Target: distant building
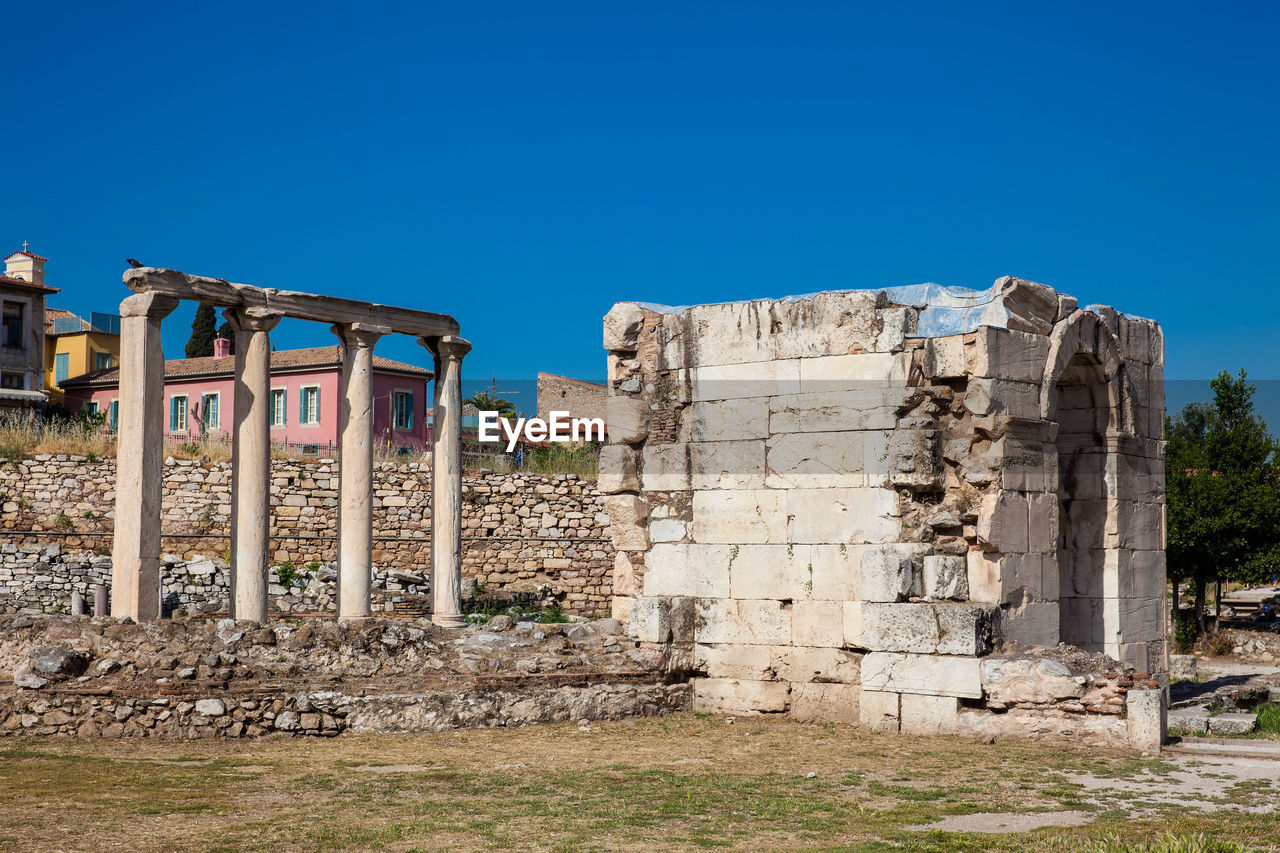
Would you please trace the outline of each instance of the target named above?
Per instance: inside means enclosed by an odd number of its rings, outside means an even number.
[[[607,385],[539,372],[537,380],[537,411],[539,419],[548,420],[550,411],[567,411],[570,418],[598,418],[606,422],[606,399],[608,391]]]
[[[339,345],[271,352],[270,440],[295,445],[336,446],[339,435],[339,396],[342,355]],[[229,353],[230,342],[222,338],[214,340],[215,356],[165,361],[164,401],[168,435],[195,440],[204,435],[228,437],[234,408],[234,357]],[[375,440],[386,446],[421,449],[428,445],[427,387],[432,371],[374,355],[373,366]],[[68,406],[76,411],[83,406],[107,414],[108,423],[113,429],[118,421],[119,369],[113,367],[66,380],[63,385]]]
[[[120,345],[120,318],[117,314],[91,313],[89,322],[67,310],[55,308],[45,308],[45,325],[44,383],[51,403],[64,403],[63,382],[90,372],[119,367]]]
[[[48,399],[44,389],[45,297],[60,290],[44,285],[44,264],[49,259],[27,251],[25,242],[23,250],[12,253],[5,258],[5,272],[0,277],[0,408],[41,411]]]

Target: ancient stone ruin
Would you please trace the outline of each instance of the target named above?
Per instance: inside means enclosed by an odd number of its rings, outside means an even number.
[[[464,624],[460,601],[462,476],[460,450],[461,404],[461,360],[470,349],[454,317],[314,294],[265,289],[163,269],[143,267],[125,272],[124,282],[135,293],[121,302],[122,334],[118,452],[112,582],[112,615],[152,621],[160,616],[162,462],[164,454],[162,321],[184,298],[219,307],[236,332],[231,515],[231,608],[234,619],[267,621],[270,517],[270,332],[285,316],[329,324],[342,345],[338,537],[338,618],[366,618],[371,614],[373,446],[372,350],[380,336],[398,332],[416,337],[436,358],[432,479],[433,508],[431,545],[433,622],[449,628]]]
[[[1160,737],[1161,696],[1158,674],[1165,672],[1162,422],[1164,341],[1157,323],[1078,302],[1043,285],[1006,276],[985,292],[927,285],[676,308],[621,302],[604,318],[609,370],[609,444],[600,463],[616,549],[615,615],[629,618],[632,636],[666,651],[670,667],[694,672],[695,707],[726,712],[781,712],[905,731],[950,732],[1042,725],[1147,743]]]

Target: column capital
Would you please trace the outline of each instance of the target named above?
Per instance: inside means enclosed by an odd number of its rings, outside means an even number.
[[[154,291],[135,294],[125,298],[120,304],[120,317],[145,317],[157,319],[162,319],[172,312],[181,301],[176,297]]]
[[[344,346],[351,348],[372,348],[381,337],[392,332],[390,327],[358,322],[345,324],[335,324],[330,327],[332,332],[336,335]]]
[[[268,332],[274,328],[282,318],[283,314],[261,307],[254,306],[242,308],[227,308],[222,312],[223,316],[235,331],[252,332]]]
[[[440,337],[427,337],[419,338],[419,343],[431,352],[434,357],[444,360],[460,360],[472,350],[472,343],[462,338],[454,336],[442,336]]]

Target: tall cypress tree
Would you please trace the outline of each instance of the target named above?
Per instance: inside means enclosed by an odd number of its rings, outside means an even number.
[[[208,357],[213,355],[213,341],[215,337],[216,321],[215,308],[211,305],[201,303],[197,309],[191,326],[192,330],[191,335],[185,349],[186,358]]]
[[[229,352],[235,354],[235,343],[236,339],[235,332],[229,322],[225,321],[218,328],[216,337],[228,339],[230,343]]]

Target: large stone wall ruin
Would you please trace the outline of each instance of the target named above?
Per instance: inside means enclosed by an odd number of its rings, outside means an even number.
[[[463,478],[463,576],[485,591],[501,595],[536,593],[546,601],[557,601],[568,612],[592,617],[610,611],[613,556],[602,499],[593,483],[570,475],[490,474]],[[7,542],[0,551],[0,611],[69,612],[71,593],[81,593],[92,606],[95,584],[110,582],[113,519],[115,460],[43,455],[0,464],[0,528]],[[162,582],[166,612],[225,613],[229,583],[227,565],[231,500],[229,463],[171,459],[164,465],[163,532],[182,536],[163,539]],[[290,564],[298,571],[315,562],[325,568],[305,574],[297,587],[282,588],[273,568],[269,596],[273,612],[332,611],[336,604],[335,541],[338,464],[332,460],[273,460],[270,493],[272,566]],[[380,612],[420,612],[427,606],[431,501],[428,465],[384,462],[374,467],[374,598]],[[281,537],[330,537],[322,540]]]
[[[614,610],[638,640],[664,647],[673,662],[694,672],[697,708],[730,712],[782,712],[903,731],[952,732],[989,726],[990,700],[1004,671],[1012,653],[1064,644],[1118,660],[1142,676],[1165,671],[1162,428],[1163,339],[1157,324],[1103,307],[1078,308],[1075,299],[1033,282],[1003,277],[988,292],[910,288],[675,308],[621,302],[604,318],[610,389],[609,444],[601,455],[601,477],[616,550]],[[1074,688],[1032,691],[1026,704],[1080,723],[1103,706],[1082,701],[1090,677],[1069,669]]]

